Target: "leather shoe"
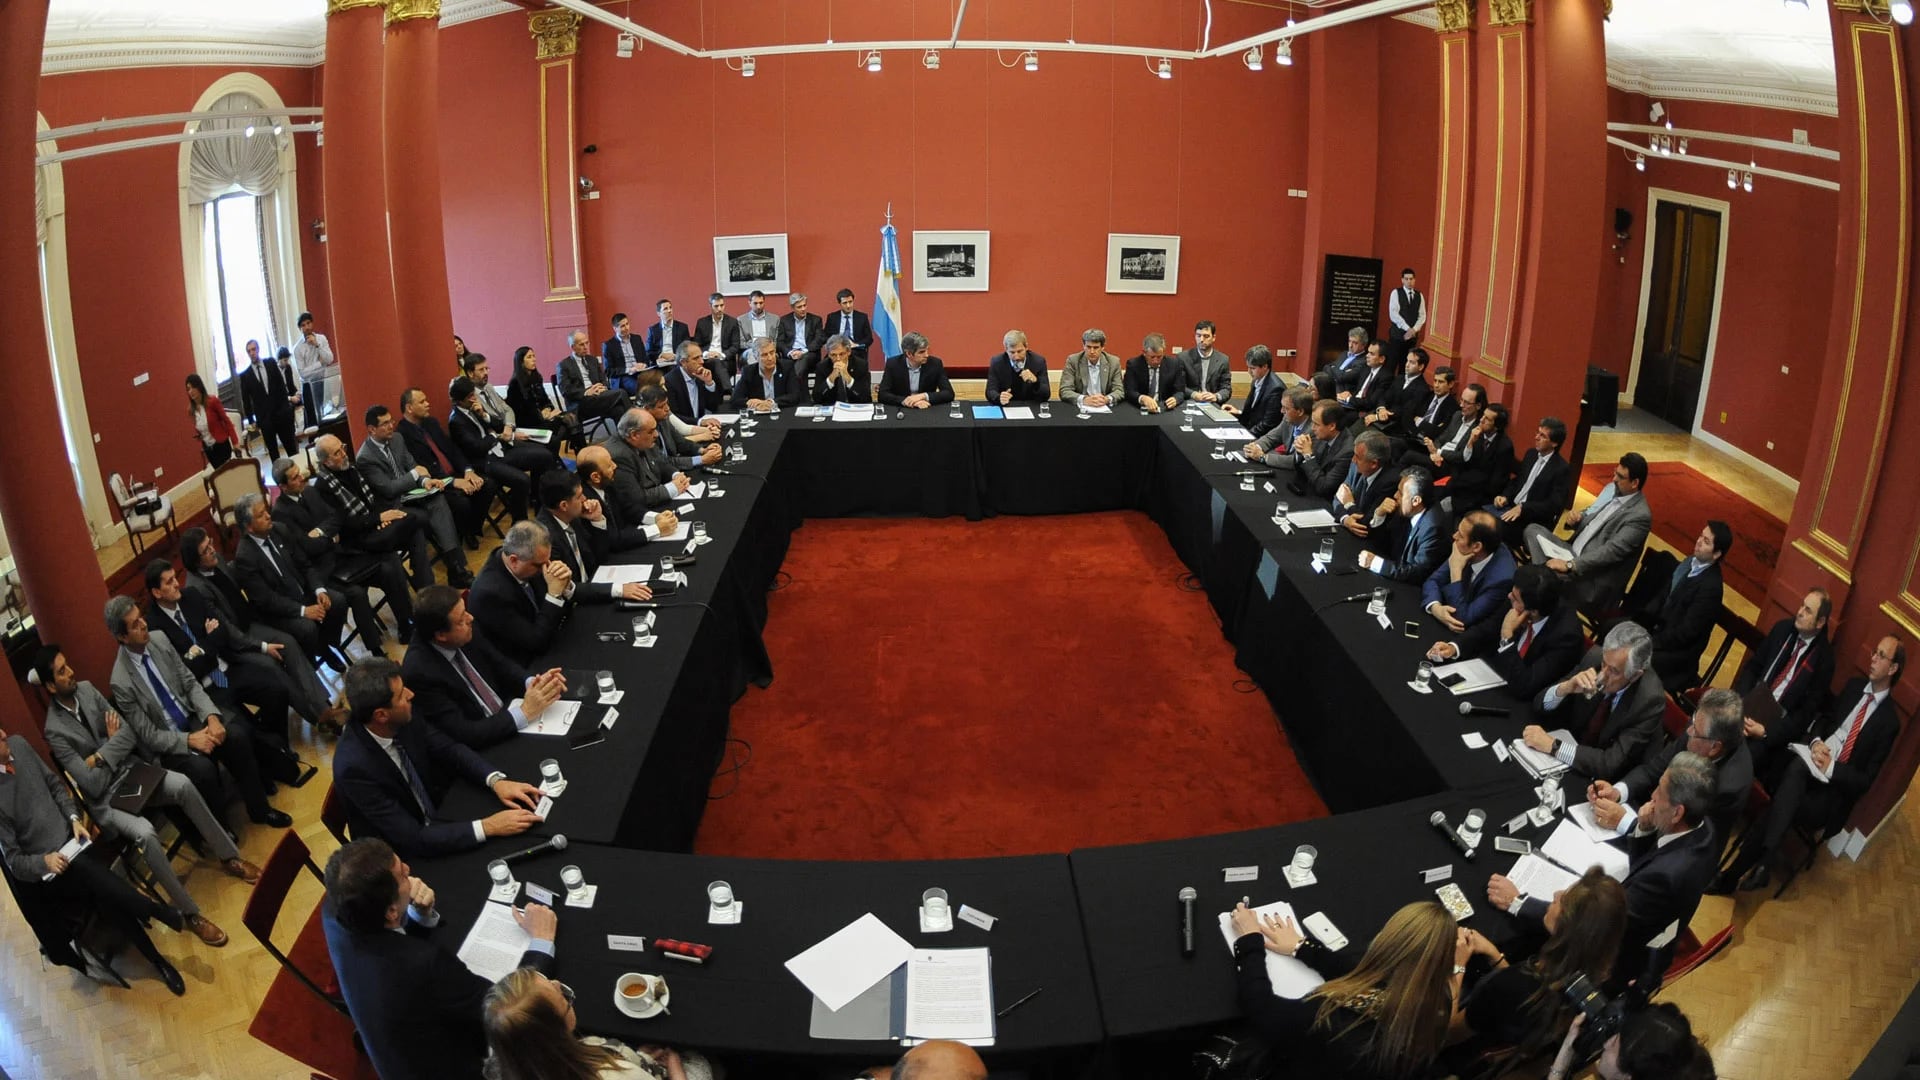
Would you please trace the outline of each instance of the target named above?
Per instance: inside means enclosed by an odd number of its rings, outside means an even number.
[[[173,965],[161,959],[155,965],[157,975],[175,996],[184,996],[186,989],[183,977]]]
[[[1770,885],[1770,874],[1765,864],[1761,863],[1748,871],[1738,882],[1738,888],[1743,891],[1764,889]]]
[[[330,705],[313,723],[316,728],[327,733],[337,736],[342,733],[348,712],[344,706]]]
[[[228,942],[228,935],[211,921],[200,915],[194,915],[187,918],[186,925],[203,943],[211,947],[224,947]]]
[[[478,551],[480,546],[480,541],[479,537],[476,533],[465,538],[465,545],[468,550],[473,551]]]
[[[261,872],[259,867],[241,858],[233,858],[222,863],[222,870],[230,876],[239,879],[248,884],[253,884],[257,882]]]
[[[1707,895],[1725,896],[1733,894],[1737,887],[1737,877],[1730,871],[1723,871],[1717,874],[1705,891]]]
[[[285,828],[291,826],[292,820],[286,813],[270,807],[264,814],[252,818],[254,823],[277,828]]]

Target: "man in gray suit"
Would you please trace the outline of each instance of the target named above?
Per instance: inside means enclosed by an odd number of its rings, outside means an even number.
[[[1530,523],[1524,534],[1533,561],[1565,576],[1568,596],[1579,610],[1593,614],[1612,606],[1623,595],[1651,529],[1651,515],[1643,493],[1649,465],[1639,453],[1628,452],[1619,459],[1612,482],[1586,511],[1569,514],[1565,520],[1575,530],[1569,543],[1562,545],[1547,526]],[[1572,558],[1559,557],[1548,547],[1568,549]]]
[[[1105,351],[1106,336],[1101,329],[1087,329],[1082,335],[1083,349],[1069,356],[1062,370],[1059,386],[1059,397],[1062,402],[1096,408],[1111,405],[1122,393],[1122,372],[1118,359]]]
[[[1185,368],[1186,397],[1199,402],[1225,405],[1232,397],[1232,379],[1229,357],[1215,348],[1215,324],[1209,320],[1200,320],[1195,327],[1195,346],[1181,353],[1178,360]]]
[[[689,485],[687,475],[676,471],[663,480],[653,452],[658,443],[659,434],[655,417],[645,409],[633,408],[622,416],[616,427],[616,433],[598,445],[606,450],[616,467],[609,491],[621,520],[630,523],[653,524],[659,511],[668,506],[674,497],[683,495]]]
[[[112,800],[130,786],[127,779],[138,764],[159,770],[157,750],[138,724],[123,720],[92,683],[79,680],[57,643],[42,646],[35,657],[31,676],[50,692],[51,702],[46,714],[45,735],[55,761],[77,784],[93,817],[107,835],[121,838],[140,850],[150,874],[185,917],[187,925],[204,943],[217,948],[227,943],[227,934],[205,917],[172,868],[171,860],[148,819],[115,807]],[[242,858],[232,839],[185,774],[162,770],[145,804],[147,808],[180,807],[200,835],[200,848],[218,860],[224,873],[251,884],[258,880],[260,869]]]
[[[629,397],[623,389],[609,387],[606,374],[599,358],[592,354],[588,337],[584,330],[577,330],[570,336],[570,353],[561,359],[557,372],[558,387],[565,405],[584,421],[598,417],[619,415],[629,407]]]
[[[1667,695],[1657,675],[1650,670],[1652,636],[1635,622],[1616,623],[1600,645],[1588,651],[1566,678],[1542,691],[1532,703],[1535,717],[1562,722],[1574,741],[1553,738],[1539,722],[1525,726],[1521,737],[1532,750],[1551,755],[1591,779],[1619,781],[1660,733]]]
[[[264,766],[273,769],[276,779],[291,783],[302,779],[299,763],[284,746],[270,746],[257,740],[248,720],[237,714],[222,715],[163,633],[152,634],[136,604],[126,596],[114,596],[105,605],[106,628],[119,644],[110,683],[115,710],[124,718],[139,725],[149,745],[158,752],[162,767],[185,774],[211,806],[224,806],[219,768],[223,764],[234,777],[252,822],[280,828],[292,825],[291,818],[268,803]]]
[[[431,477],[426,467],[416,464],[403,439],[396,436],[398,424],[387,406],[378,404],[368,407],[364,418],[369,433],[356,454],[355,465],[377,495],[398,504],[404,513],[417,521],[439,551],[449,571],[449,583],[458,585],[468,569],[463,544],[453,515],[440,491],[448,481]],[[407,499],[408,493],[424,488],[428,495]]]
[[[1314,396],[1310,384],[1302,383],[1286,389],[1282,396],[1282,421],[1263,436],[1243,447],[1242,452],[1249,462],[1262,462],[1274,468],[1297,469],[1302,457],[1295,449],[1301,436],[1311,436]]]

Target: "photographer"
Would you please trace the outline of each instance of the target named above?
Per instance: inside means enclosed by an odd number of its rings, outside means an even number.
[[[1279,1076],[1318,1080],[1394,1080],[1423,1075],[1443,1047],[1469,949],[1468,936],[1438,902],[1426,901],[1405,905],[1391,917],[1356,964],[1303,935],[1290,919],[1262,919],[1243,904],[1235,907],[1232,918],[1239,1001],[1252,1026],[1272,1045]],[[1329,979],[1299,1001],[1274,995],[1267,972],[1264,951],[1295,957]]]
[[[1593,1073],[1604,1080],[1713,1080],[1716,1074],[1711,1056],[1694,1036],[1686,1016],[1672,1003],[1660,1002],[1628,1013],[1621,1022],[1619,1030],[1604,1040]],[[1580,1062],[1591,1055],[1591,1049],[1582,1045],[1586,1016],[1575,1018],[1545,1080],[1568,1080]]]

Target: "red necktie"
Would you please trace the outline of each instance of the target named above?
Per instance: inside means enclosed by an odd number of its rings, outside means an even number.
[[[1807,646],[1805,642],[1801,642],[1792,653],[1788,661],[1775,676],[1770,685],[1770,690],[1776,698],[1783,694],[1792,681],[1796,673],[1799,662]]]
[[[490,715],[501,711],[501,701],[466,658],[463,651],[455,650],[454,658],[461,673]]]
[[[1533,624],[1529,624],[1526,628],[1518,647],[1519,654],[1523,660],[1525,658],[1531,643],[1534,637],[1534,629]]]
[[[1853,719],[1852,725],[1844,742],[1838,759],[1839,763],[1846,763],[1849,759],[1859,735],[1867,719],[1867,715],[1873,704],[1874,696],[1869,693],[1863,700]]]
[[[1592,716],[1582,741],[1588,744],[1596,744],[1609,716],[1614,696],[1609,694],[1601,699]]]

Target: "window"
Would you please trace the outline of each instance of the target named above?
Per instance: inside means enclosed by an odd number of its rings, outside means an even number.
[[[245,348],[247,340],[259,341],[262,356],[272,359],[279,344],[262,244],[264,217],[260,199],[242,191],[220,196],[207,205],[202,232],[203,298],[210,335],[212,369],[221,383],[230,382],[250,364]]]

